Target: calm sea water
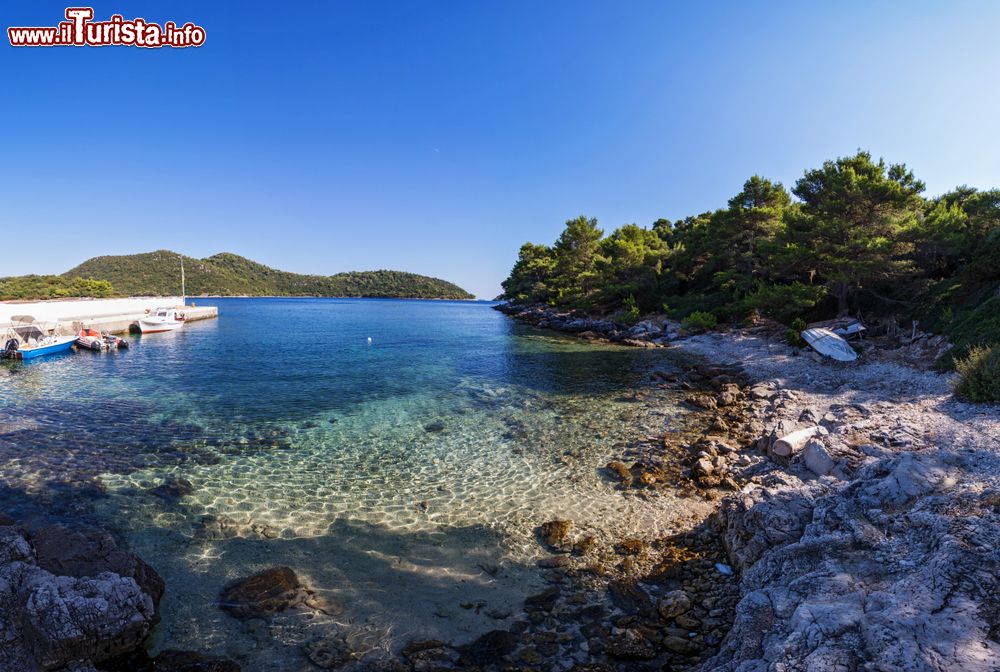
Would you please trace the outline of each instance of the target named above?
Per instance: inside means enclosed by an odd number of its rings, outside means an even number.
[[[671,529],[675,503],[669,496],[650,501],[623,496],[602,476],[600,467],[652,434],[684,430],[688,420],[667,391],[647,390],[647,403],[637,404],[633,390],[644,385],[650,369],[674,366],[666,352],[589,345],[518,326],[486,304],[458,302],[310,299],[224,299],[204,302],[220,305],[220,319],[189,324],[178,332],[134,337],[131,350],[114,353],[78,353],[0,368],[0,495],[0,508],[21,517],[41,515],[100,524],[113,530],[162,574],[169,585],[155,646],[213,649],[238,657],[246,670],[296,668],[301,643],[334,630],[356,639],[357,648],[390,649],[415,636],[462,639],[516,619],[522,598],[542,586],[530,560],[539,551],[530,531],[543,520],[566,516],[599,537],[630,531],[651,536]],[[214,603],[222,584],[234,577],[277,564],[290,565],[339,610],[336,616],[299,610],[271,624],[268,636],[221,613]],[[190,482],[193,491],[183,497],[157,496],[155,487],[175,479]]]

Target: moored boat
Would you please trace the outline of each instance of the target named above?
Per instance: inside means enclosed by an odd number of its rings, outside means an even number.
[[[128,348],[128,341],[119,337],[106,332],[102,332],[92,329],[82,329],[77,333],[76,345],[81,348],[99,351]]]
[[[184,322],[178,319],[176,310],[169,308],[158,308],[145,318],[138,320],[139,330],[144,334],[171,331],[175,330],[183,326]]]
[[[109,349],[109,345],[101,336],[100,332],[90,329],[82,329],[77,335],[76,343],[77,347],[91,350],[100,351]]]
[[[11,325],[7,330],[2,353],[2,358],[9,359],[28,360],[70,350],[76,339],[75,335],[63,335],[49,334],[32,316],[20,315],[11,317]]]

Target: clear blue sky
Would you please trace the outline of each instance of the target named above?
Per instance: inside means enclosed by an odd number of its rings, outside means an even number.
[[[1,46],[0,217],[5,239],[0,275],[61,272],[93,255],[169,248],[199,257],[230,250],[279,268],[316,274],[391,267],[455,280],[481,297],[495,296],[523,241],[553,242],[567,218],[586,213],[610,229],[630,221],[645,225],[719,207],[755,172],[791,184],[807,168],[860,148],[912,167],[934,195],[963,182],[978,187],[1000,186],[1000,46],[1000,2],[709,3],[458,0],[451,2],[119,2],[94,2],[98,20],[117,12],[151,21],[192,21],[207,28],[207,44],[199,49],[76,48],[22,49]],[[3,4],[4,26],[57,24],[66,5],[45,0],[13,0]]]

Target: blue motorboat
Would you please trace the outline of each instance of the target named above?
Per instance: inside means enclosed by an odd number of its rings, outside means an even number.
[[[1,355],[6,359],[28,360],[70,350],[76,339],[76,335],[60,335],[50,334],[31,316],[20,315],[11,317],[11,325],[8,329]]]

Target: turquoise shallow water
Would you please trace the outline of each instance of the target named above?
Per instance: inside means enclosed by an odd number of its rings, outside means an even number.
[[[646,403],[636,403],[633,390],[646,384],[649,369],[674,366],[668,352],[583,344],[516,325],[484,303],[313,299],[227,299],[206,301],[220,306],[220,319],[189,324],[179,332],[136,337],[132,350],[115,353],[78,353],[0,369],[0,462],[0,511],[94,522],[110,528],[157,568],[169,585],[154,646],[222,649],[239,658],[246,669],[296,669],[301,642],[332,629],[351,633],[360,648],[390,649],[415,636],[462,639],[515,619],[523,597],[542,586],[531,561],[539,551],[530,531],[543,520],[566,516],[599,538],[630,533],[650,536],[670,531],[680,518],[674,499],[625,497],[602,476],[600,466],[660,432],[684,430],[689,420],[668,391],[648,389]],[[222,584],[234,577],[278,563],[291,566],[338,609],[290,614],[270,624],[268,636],[219,612],[214,602]],[[152,488],[177,477],[188,480],[194,491],[180,499],[157,497]]]

